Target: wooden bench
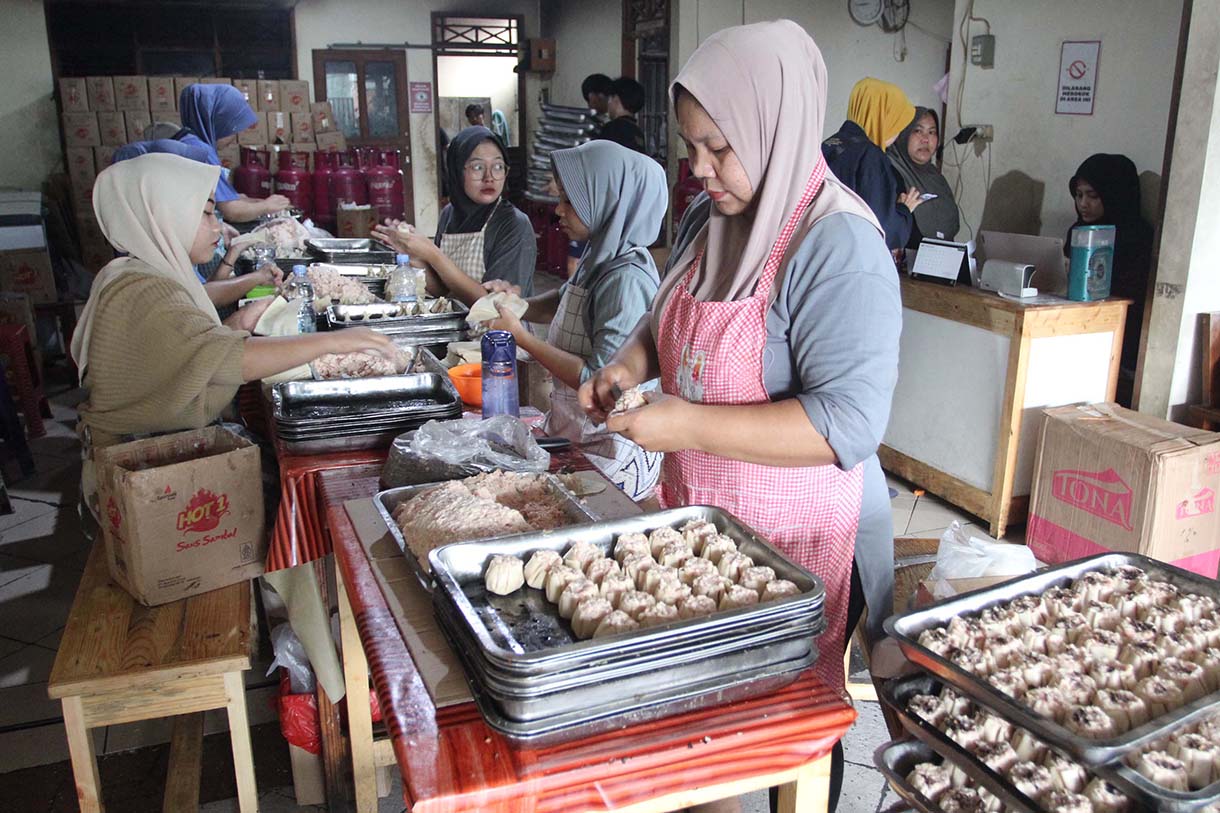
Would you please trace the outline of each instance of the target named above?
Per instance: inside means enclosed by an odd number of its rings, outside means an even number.
[[[198,807],[203,711],[222,708],[227,709],[240,809],[244,813],[257,810],[257,794],[242,672],[249,669],[254,627],[250,584],[245,582],[154,608],[144,607],[109,578],[102,541],[93,546],[64,631],[48,685],[48,695],[61,701],[81,813],[104,810],[91,728],[180,715],[175,721],[164,810],[180,811]]]

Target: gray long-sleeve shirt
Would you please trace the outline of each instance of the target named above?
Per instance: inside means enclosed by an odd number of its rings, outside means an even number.
[[[880,541],[867,538],[878,535],[892,539],[888,493],[876,453],[888,422],[893,391],[897,381],[901,307],[898,277],[884,242],[877,230],[863,218],[841,212],[822,219],[810,229],[784,270],[776,298],[767,317],[767,343],[763,358],[764,383],[773,401],[797,397],[815,429],[827,440],[844,470],[865,462],[865,481],[858,549]],[[684,217],[671,256],[677,259],[710,216],[711,200],[704,195],[695,201]]]

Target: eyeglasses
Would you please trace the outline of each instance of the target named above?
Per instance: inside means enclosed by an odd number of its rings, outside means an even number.
[[[493,179],[500,179],[505,177],[507,172],[507,165],[500,161],[489,164],[479,161],[476,161],[465,164],[464,169],[466,174],[475,177],[483,177],[490,169],[490,174]]]

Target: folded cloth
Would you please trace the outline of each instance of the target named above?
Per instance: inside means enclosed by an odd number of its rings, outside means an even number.
[[[466,320],[470,325],[477,325],[493,321],[499,317],[498,305],[502,305],[510,312],[522,319],[528,308],[528,303],[518,295],[506,292],[498,292],[484,296],[474,303],[471,307]]]
[[[254,329],[255,336],[292,336],[299,335],[299,316],[302,299],[286,300],[278,295],[260,318]],[[312,378],[312,373],[309,365],[300,365],[270,377],[264,378],[264,382],[275,383],[292,380]]]

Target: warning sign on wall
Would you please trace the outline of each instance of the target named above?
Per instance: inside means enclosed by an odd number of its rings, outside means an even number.
[[[432,86],[430,82],[409,82],[410,102],[410,113],[433,113]]]
[[[1056,114],[1079,115],[1093,115],[1098,66],[1101,45],[1101,41],[1064,41],[1061,50],[1056,107]]]

